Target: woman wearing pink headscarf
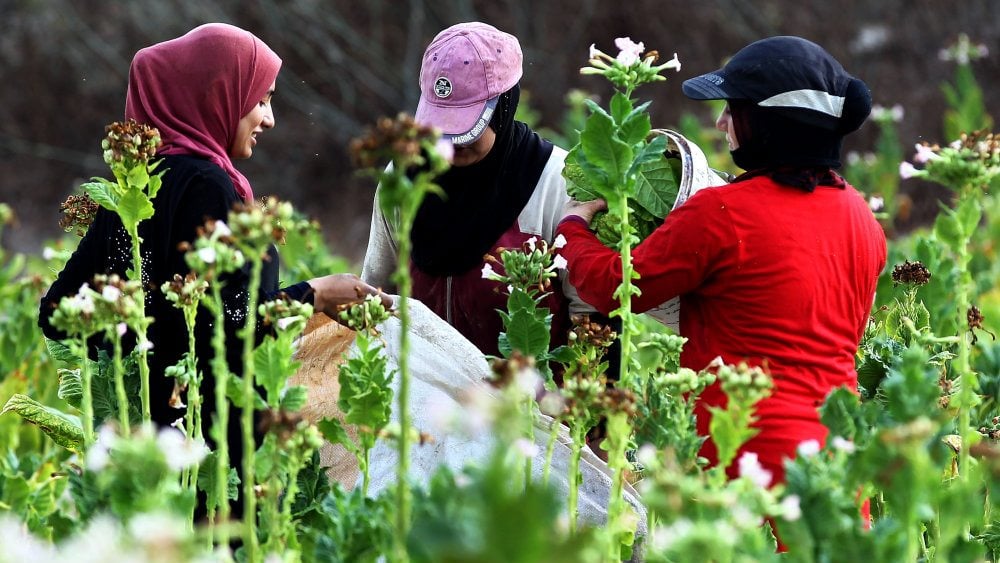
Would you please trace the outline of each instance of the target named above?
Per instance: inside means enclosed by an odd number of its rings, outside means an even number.
[[[196,229],[210,219],[225,219],[236,202],[253,202],[251,183],[234,167],[232,160],[250,158],[259,135],[275,125],[271,104],[281,60],[266,44],[249,32],[227,24],[205,24],[180,37],[144,48],[135,55],[130,70],[125,116],[158,129],[163,143],[157,153],[160,170],[165,170],[162,187],[154,199],[155,216],[139,225],[146,287],[158,287],[176,275],[190,272],[178,245],[195,239]],[[66,337],[49,324],[52,310],[62,297],[73,294],[96,274],[118,274],[124,278],[131,265],[131,243],[116,215],[102,209],[41,303],[40,323],[46,336],[55,340]],[[168,405],[174,381],[164,376],[164,369],[178,362],[187,347],[186,330],[182,315],[159,291],[148,291],[145,312],[154,319],[148,333],[155,352],[150,356],[152,417],[161,426],[179,419],[184,412]],[[376,290],[353,275],[343,274],[318,278],[279,289],[292,298],[313,303],[318,311],[332,314],[338,304],[357,300],[358,291],[376,294]],[[223,293],[226,322],[228,361],[233,372],[241,373],[240,347],[235,343],[246,316],[249,271],[239,271],[224,280]],[[210,346],[211,316],[202,309],[197,325],[197,352],[205,378],[203,388],[214,388],[208,360],[214,355]],[[276,256],[266,263],[261,282],[263,300],[279,293]],[[206,418],[215,410],[211,393],[207,395]]]

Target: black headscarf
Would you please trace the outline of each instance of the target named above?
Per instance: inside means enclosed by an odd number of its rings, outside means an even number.
[[[489,125],[496,132],[496,140],[490,152],[480,161],[468,166],[453,167],[435,180],[444,192],[444,197],[432,194],[427,196],[417,213],[412,230],[412,259],[417,268],[426,273],[438,276],[458,275],[479,266],[485,253],[489,252],[502,234],[511,227],[531,196],[552,151],[552,144],[544,140],[523,123],[513,120],[519,97],[519,85],[501,95]]]
[[[730,99],[728,102],[739,147],[730,152],[735,164],[753,175],[769,175],[777,182],[811,192],[819,185],[844,186],[843,180],[832,171],[841,166],[840,156],[843,136],[859,128],[871,111],[871,93],[862,81],[852,78],[846,91],[842,117],[831,124],[808,119],[810,113],[779,108],[762,107],[746,99]]]

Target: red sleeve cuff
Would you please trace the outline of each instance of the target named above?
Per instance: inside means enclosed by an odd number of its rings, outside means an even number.
[[[568,215],[562,219],[557,227],[557,228],[565,224],[573,223],[577,223],[585,227],[589,228],[589,222],[582,217],[577,215]]]

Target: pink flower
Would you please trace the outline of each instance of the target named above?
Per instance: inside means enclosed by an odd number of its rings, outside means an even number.
[[[615,59],[624,66],[628,67],[638,62],[641,55],[645,49],[643,42],[635,43],[628,37],[615,38],[615,45],[620,51]]]
[[[909,179],[913,177],[917,174],[918,170],[913,166],[913,164],[907,161],[902,161],[899,166],[899,174],[902,179]]]

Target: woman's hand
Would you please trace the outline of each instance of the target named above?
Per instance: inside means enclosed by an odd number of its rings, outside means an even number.
[[[607,209],[606,201],[602,199],[598,199],[586,202],[580,202],[572,199],[564,206],[562,219],[572,216],[577,216],[582,218],[589,224],[592,220],[596,212]]]
[[[371,286],[353,274],[332,274],[307,281],[314,291],[314,309],[325,314],[336,321],[338,317],[338,306],[359,302],[369,295],[379,295],[385,308],[391,307],[393,302],[390,296]]]

